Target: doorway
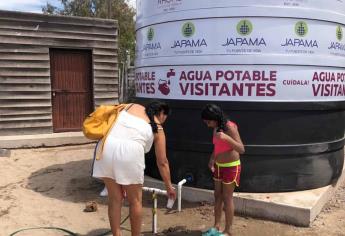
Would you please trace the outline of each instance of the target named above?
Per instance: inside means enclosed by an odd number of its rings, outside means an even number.
[[[52,90],[52,103],[53,125],[53,131],[56,132],[80,131],[85,117],[93,111],[92,80],[92,52],[89,50],[76,50],[54,49],[50,49],[50,65]]]

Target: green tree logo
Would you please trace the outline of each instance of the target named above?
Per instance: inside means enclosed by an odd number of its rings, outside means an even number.
[[[187,22],[183,24],[182,28],[182,32],[183,36],[188,38],[189,37],[193,36],[195,32],[195,28],[194,24],[190,22]]]
[[[307,35],[308,31],[308,27],[307,23],[303,21],[300,21],[296,23],[295,26],[295,32],[298,36],[303,37]]]
[[[147,37],[148,41],[152,41],[154,37],[154,29],[150,27],[147,32]]]
[[[337,26],[336,32],[336,36],[339,42],[340,41],[341,41],[343,37],[343,31],[341,27],[342,26]]]
[[[247,36],[247,35],[251,34],[252,30],[253,30],[253,26],[252,23],[248,20],[241,20],[237,25],[237,30],[238,34],[242,35],[243,36]]]

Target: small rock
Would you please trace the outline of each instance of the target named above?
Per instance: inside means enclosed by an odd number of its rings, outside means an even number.
[[[97,203],[94,201],[90,201],[88,202],[87,202],[85,207],[84,212],[93,212],[97,211],[98,207]]]
[[[182,233],[180,232],[184,233],[182,232],[188,233],[191,231],[187,229],[186,226],[176,226],[174,227],[170,227],[166,230],[165,230],[162,232],[166,234],[169,233],[174,233],[178,232]]]
[[[200,206],[206,206],[211,205],[206,201],[203,201],[199,202]]]
[[[0,147],[0,157],[10,157],[11,155],[11,151],[7,149],[1,149]]]

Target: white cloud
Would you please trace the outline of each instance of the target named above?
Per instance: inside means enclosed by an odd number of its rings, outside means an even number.
[[[46,5],[47,1],[48,2],[53,5],[61,8],[61,4],[59,0],[0,0],[0,10],[24,11],[27,12],[36,12],[41,13],[42,11],[42,7]],[[127,0],[130,6],[136,8],[136,0]]]
[[[1,0],[0,3],[0,9],[3,10],[25,11],[28,12],[42,12],[41,10],[42,6],[45,6],[47,2],[48,2],[56,6],[60,6],[60,5],[58,0],[26,0]]]
[[[136,8],[136,0],[128,0],[129,5],[135,8]]]
[[[41,2],[46,2],[43,0],[12,0],[10,1],[1,1],[0,4],[1,7],[5,7],[9,6],[13,7],[17,5],[37,5],[43,3]]]

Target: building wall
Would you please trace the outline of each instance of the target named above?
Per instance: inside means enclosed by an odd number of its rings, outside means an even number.
[[[118,83],[119,79],[118,64],[118,26],[117,21],[111,20],[75,17],[53,16],[38,14],[4,11],[0,11],[0,135],[12,135],[46,133],[52,133],[52,109],[49,48],[91,49],[93,58],[93,92],[95,105],[114,103],[118,102]]]

